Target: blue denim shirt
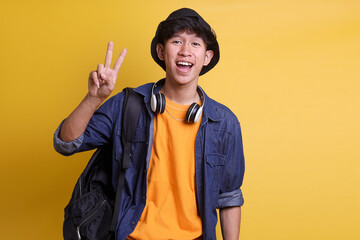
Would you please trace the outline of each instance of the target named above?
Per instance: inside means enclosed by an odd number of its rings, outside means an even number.
[[[244,158],[240,125],[235,115],[226,107],[211,99],[205,94],[205,102],[201,124],[196,138],[195,147],[196,193],[199,214],[201,218],[203,227],[203,239],[216,239],[216,231],[217,217],[216,208],[221,208],[235,206],[242,206],[244,202],[240,188],[242,184],[244,173]],[[153,84],[149,83],[136,88],[135,91],[143,95],[145,103],[140,116],[132,149],[130,166],[126,173],[116,234],[116,239],[123,240],[133,231],[142,213],[146,203],[147,189],[147,172],[149,165],[152,147],[154,115],[150,107],[151,89]],[[121,166],[122,147],[121,142],[121,118],[124,95],[123,91],[106,101],[93,115],[84,133],[77,139],[71,142],[63,142],[58,137],[61,124],[54,134],[54,148],[63,155],[70,155],[77,152],[93,149],[106,144],[113,144],[113,170],[114,176],[113,185],[116,190],[119,166]],[[159,91],[160,85],[155,91]]]

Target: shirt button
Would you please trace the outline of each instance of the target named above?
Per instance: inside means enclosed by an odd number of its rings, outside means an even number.
[[[132,221],[132,225],[135,225],[135,221]]]
[[[142,199],[144,199],[145,201],[146,197],[145,194],[144,196],[143,194]]]

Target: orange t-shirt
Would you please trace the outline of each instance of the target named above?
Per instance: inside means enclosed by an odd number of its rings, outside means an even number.
[[[134,231],[128,238],[137,240],[142,239],[196,239],[202,236],[202,223],[197,209],[195,185],[195,140],[201,121],[192,124],[188,124],[183,121],[189,106],[177,104],[166,98],[166,109],[164,113],[156,115],[154,121],[154,130],[152,151],[147,179],[147,203],[140,219]]]

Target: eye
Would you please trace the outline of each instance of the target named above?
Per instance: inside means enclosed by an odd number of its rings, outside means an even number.
[[[182,42],[179,40],[173,40],[172,43],[176,45],[180,45]]]
[[[200,45],[201,44],[197,42],[193,42],[192,45],[196,47],[199,47]]]

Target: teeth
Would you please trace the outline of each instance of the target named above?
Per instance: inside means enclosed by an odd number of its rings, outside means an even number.
[[[177,64],[182,65],[188,66],[192,66],[193,64],[186,62],[177,62]]]

